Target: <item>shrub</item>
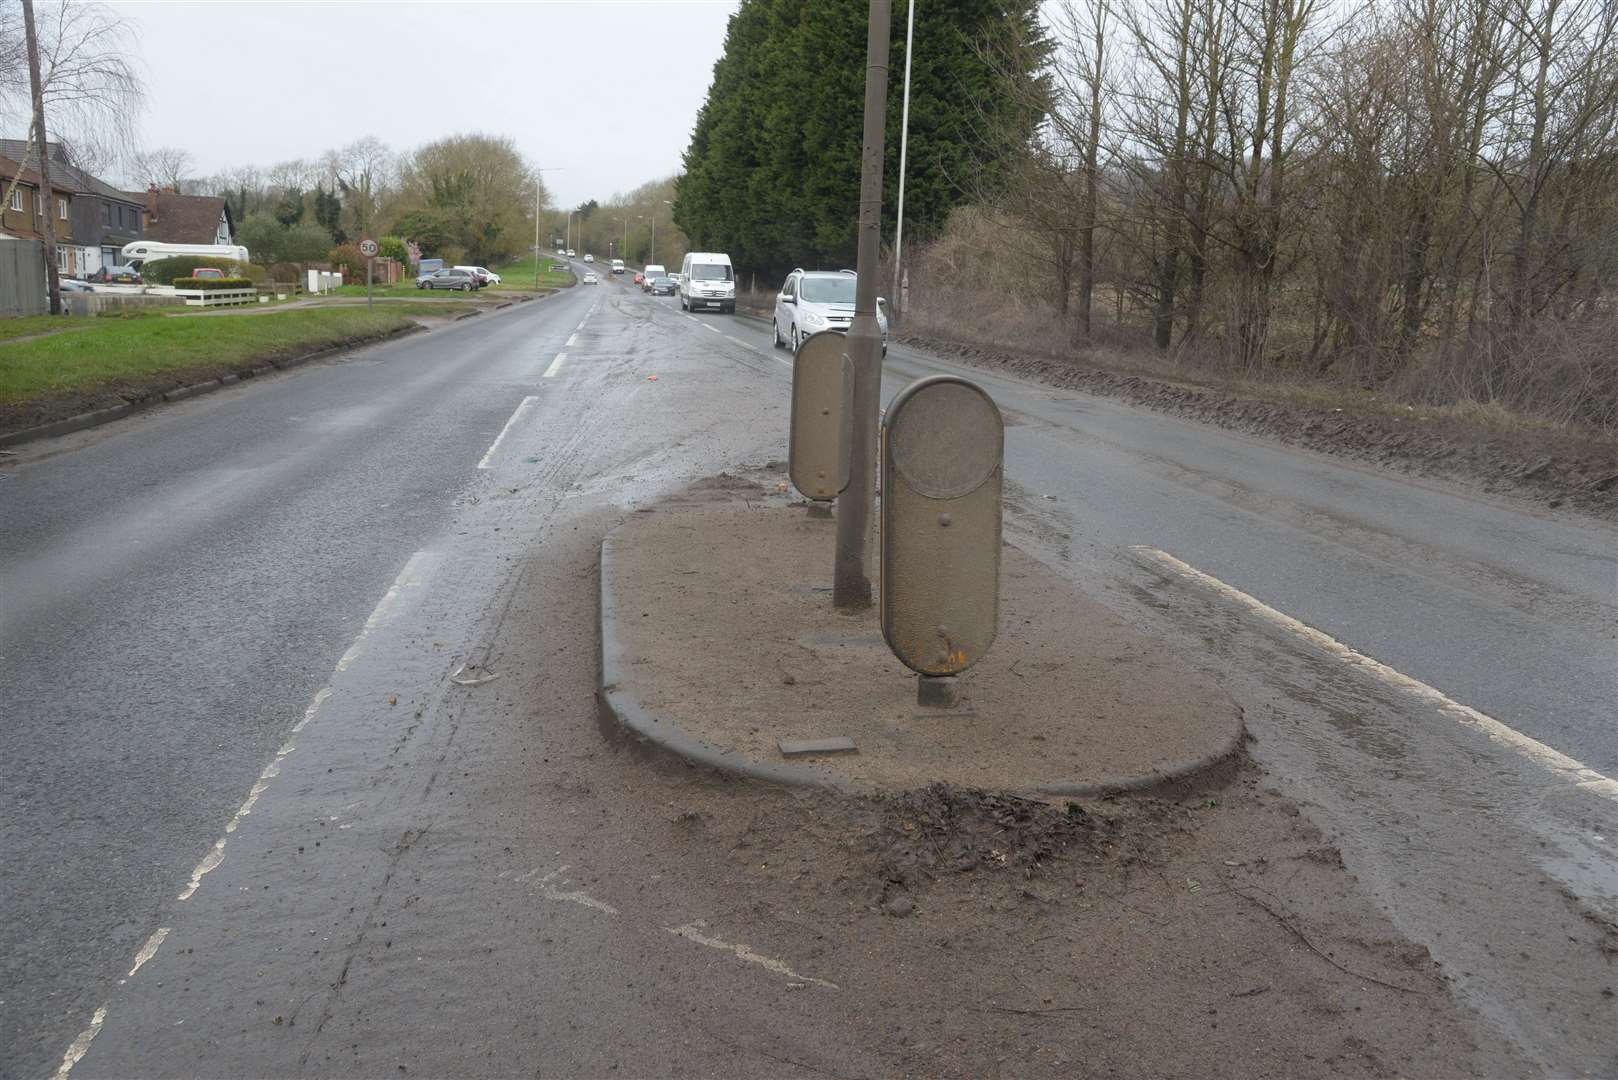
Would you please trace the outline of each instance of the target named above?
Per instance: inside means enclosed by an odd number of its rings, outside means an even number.
[[[346,244],[332,248],[327,257],[333,271],[342,271],[346,283],[364,283],[366,268],[366,258],[361,255],[357,246],[352,244]]]
[[[177,279],[172,283],[176,289],[202,290],[252,288],[255,282],[245,277],[219,278],[203,278],[186,277]]]
[[[300,264],[289,262],[275,262],[269,269],[271,279],[276,282],[289,284],[302,287],[307,279]]]

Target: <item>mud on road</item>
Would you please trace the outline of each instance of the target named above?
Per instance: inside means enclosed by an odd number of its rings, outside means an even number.
[[[1012,374],[1054,386],[1119,399],[1135,405],[1349,459],[1459,483],[1488,492],[1530,499],[1553,508],[1565,506],[1599,516],[1618,516],[1618,445],[1534,426],[1517,431],[1489,431],[1412,409],[1408,417],[1369,415],[1248,397],[1227,391],[1097,368],[1045,355],[1018,353],[916,334],[900,340],[946,358]]]

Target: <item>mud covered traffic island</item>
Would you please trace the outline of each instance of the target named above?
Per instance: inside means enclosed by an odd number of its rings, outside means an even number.
[[[1197,773],[1236,752],[1243,732],[1239,710],[1216,685],[1035,560],[1008,546],[1002,555],[1000,631],[994,649],[954,683],[950,705],[919,706],[916,677],[896,659],[882,638],[874,611],[850,616],[832,609],[830,579],[835,522],[786,497],[771,474],[712,477],[676,499],[636,512],[604,541],[602,556],[603,697],[616,716],[639,735],[701,764],[766,780],[860,792],[913,789],[936,783],[1023,794],[1083,796],[1138,789]]]
[[[1001,637],[947,710],[919,709],[913,676],[885,651],[874,615],[834,615],[826,588],[832,526],[786,495],[780,470],[765,465],[710,479],[620,522],[607,545],[602,597],[607,655],[604,720],[615,753],[577,773],[651,855],[661,897],[681,896],[681,918],[704,911],[700,933],[779,963],[781,994],[759,998],[776,1019],[758,1031],[695,1029],[782,1075],[1513,1076],[1532,1068],[1457,1002],[1440,965],[1396,929],[1293,800],[1242,753],[1240,716],[1223,691],[1160,653],[1150,639],[1015,550],[1005,552]],[[850,739],[853,752],[783,758],[780,740]],[[835,1015],[836,1038],[803,1037],[802,1026]],[[1153,775],[1149,791],[1127,785]]]

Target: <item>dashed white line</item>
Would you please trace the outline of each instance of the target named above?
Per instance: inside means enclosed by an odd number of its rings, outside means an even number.
[[[53,1076],[53,1080],[65,1080],[73,1068],[88,1050],[90,1044],[104,1025],[107,1010],[105,1006],[100,1006],[95,1012],[89,1025],[82,1031],[65,1052],[63,1059]]]
[[[526,409],[539,400],[537,396],[527,396],[518,405],[476,467],[481,470],[489,469],[494,455],[512,427]],[[551,375],[555,367],[559,364],[561,357],[558,357],[558,361],[552,365],[552,370],[545,373],[547,377]]]
[[[1483,732],[1492,742],[1502,745],[1569,781],[1574,787],[1613,801],[1618,801],[1617,781],[1469,706],[1458,703],[1440,691],[1352,649],[1328,635],[1277,610],[1161,550],[1135,545],[1131,551],[1219,594],[1283,630],[1368,673],[1437,707],[1443,715]]]
[[[740,959],[757,965],[776,974],[798,982],[814,984],[831,989],[839,989],[836,985],[825,980],[798,974],[782,961],[755,953],[747,945],[730,943],[705,935],[702,931],[705,925],[700,919],[692,923],[675,928],[666,928],[670,933],[703,946],[730,953]]]
[[[576,342],[578,334],[576,330],[565,342],[565,348],[572,348]]]
[[[143,965],[153,958],[161,945],[170,932],[170,928],[161,927],[152,934],[134,958],[133,964],[126,977],[131,979]]]
[[[551,378],[555,376],[560,369],[567,358],[567,353],[564,351],[558,354],[543,374],[542,378]]]

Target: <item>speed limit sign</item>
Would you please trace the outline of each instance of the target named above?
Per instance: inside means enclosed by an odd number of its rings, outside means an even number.
[[[376,256],[379,250],[377,242],[372,239],[362,239],[359,245],[360,253],[367,258]]]

